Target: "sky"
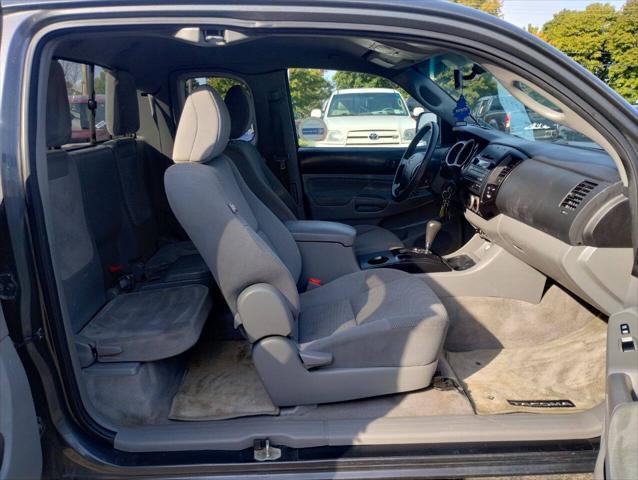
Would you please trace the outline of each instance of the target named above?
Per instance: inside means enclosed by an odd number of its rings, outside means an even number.
[[[541,26],[548,21],[552,19],[553,15],[564,9],[579,10],[584,10],[588,5],[597,2],[594,0],[503,0],[503,12],[505,20],[518,26],[524,29],[530,23],[535,26]],[[619,9],[626,2],[623,0],[598,0],[610,4]]]

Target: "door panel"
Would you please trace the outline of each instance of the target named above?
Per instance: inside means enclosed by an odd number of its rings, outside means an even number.
[[[636,454],[638,448],[638,308],[634,307],[614,314],[609,318],[608,325],[607,352],[607,406],[605,428],[601,445],[601,451],[596,471],[596,478],[619,479],[638,478],[638,458]],[[632,279],[634,287],[638,281]]]
[[[42,455],[37,418],[26,373],[10,337],[3,311],[0,305],[0,480],[20,478],[40,478],[42,470]],[[0,4],[0,38],[2,38],[3,11]],[[0,205],[3,205],[2,189],[0,189]]]
[[[417,240],[422,238],[426,221],[437,216],[439,208],[437,198],[426,189],[416,192],[413,197],[403,202],[395,202],[391,195],[391,187],[395,170],[405,150],[401,148],[337,148],[307,148],[299,150],[298,157],[300,164],[308,213],[312,219],[335,221],[352,224],[377,224],[392,231],[409,246]],[[433,161],[440,162],[448,149],[442,147],[436,151]]]
[[[4,316],[0,307],[0,462],[0,480],[20,478],[39,478],[42,470],[42,454],[39,437],[39,430],[29,384],[24,369],[8,333]]]

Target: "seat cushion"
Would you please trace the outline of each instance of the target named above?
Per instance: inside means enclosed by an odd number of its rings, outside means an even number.
[[[78,335],[95,345],[98,355],[98,360],[102,362],[153,361],[178,355],[193,346],[199,337],[204,324],[212,305],[207,287],[200,285],[189,285],[178,287],[141,291],[117,296],[103,307],[97,314],[81,331]]]
[[[403,244],[397,236],[388,230],[374,225],[357,225],[353,227],[357,230],[357,235],[354,246],[355,253],[358,255],[364,255],[372,253],[388,251],[389,249],[397,247],[403,247]]]
[[[325,352],[331,353],[335,357],[331,367],[344,368],[417,366],[423,366],[436,361],[447,327],[447,313],[442,303],[426,283],[419,278],[398,270],[378,269],[352,273],[301,295],[298,331],[298,340],[302,351]]]

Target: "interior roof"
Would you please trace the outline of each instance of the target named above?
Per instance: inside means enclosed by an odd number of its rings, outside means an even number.
[[[251,74],[292,67],[343,69],[376,74],[390,78],[411,65],[424,60],[430,53],[428,49],[405,43],[391,45],[393,66],[388,68],[371,63],[366,57],[380,53],[372,51],[382,43],[375,40],[349,37],[322,37],[303,35],[256,36],[241,42],[220,47],[196,45],[174,38],[175,29],[142,33],[130,32],[118,32],[70,35],[61,39],[55,50],[55,57],[94,63],[113,69],[127,70],[135,77],[140,88],[151,92],[158,85],[154,78],[164,78],[172,72],[182,70],[204,70],[212,68],[247,74]],[[387,41],[383,41],[383,47],[391,46]]]

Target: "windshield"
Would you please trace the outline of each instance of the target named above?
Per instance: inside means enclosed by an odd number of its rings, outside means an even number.
[[[462,94],[467,103],[472,120],[484,127],[498,130],[527,140],[566,144],[586,148],[601,148],[589,138],[570,128],[531,110],[509,93],[496,79],[492,74],[484,70],[478,65],[458,55],[439,55],[429,60],[429,77],[451,96],[457,102]],[[528,88],[527,92],[538,102],[552,109],[558,109],[551,101]],[[458,68],[462,77],[460,88],[455,79],[455,72]]]
[[[336,94],[332,97],[327,114],[329,117],[344,116],[407,116],[408,114],[405,105],[401,96],[398,92],[372,92],[368,93],[362,92],[357,93],[350,93]]]

